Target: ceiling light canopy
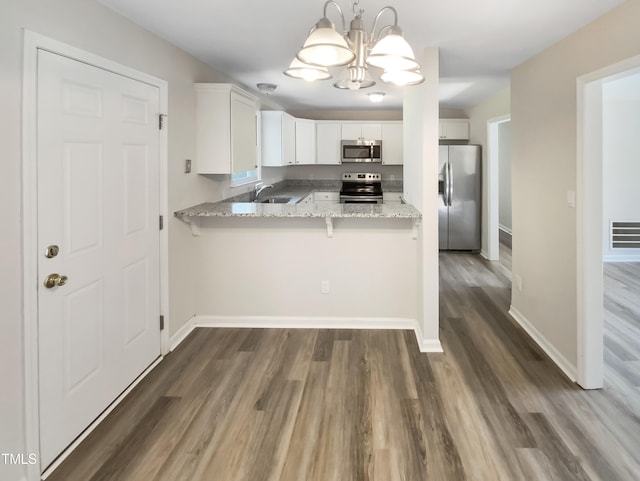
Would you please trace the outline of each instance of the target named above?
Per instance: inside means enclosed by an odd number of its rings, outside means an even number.
[[[359,6],[359,0],[353,0],[352,5],[354,16],[347,32],[344,14],[339,5],[334,0],[328,0],[324,6],[324,15],[312,29],[306,40],[289,67],[284,73],[291,77],[307,80],[322,80],[331,78],[328,68],[347,66],[333,87],[344,89],[357,90],[373,86],[376,82],[368,71],[369,66],[379,68],[384,71],[380,78],[383,82],[398,86],[415,85],[425,81],[412,49],[403,36],[403,32],[397,24],[397,12],[393,7],[387,6],[380,10],[376,16],[370,34],[365,31],[361,15],[365,12]],[[330,5],[338,11],[342,24],[342,33],[338,33],[326,14]],[[376,30],[380,18],[386,10],[394,14],[394,24],[382,27],[376,36]]]
[[[277,86],[276,84],[268,83],[257,83],[256,86],[258,88],[259,92],[266,95],[270,95],[272,93],[276,90]]]
[[[383,92],[372,92],[367,94],[369,98],[369,100],[373,103],[380,103],[384,99],[385,93]]]

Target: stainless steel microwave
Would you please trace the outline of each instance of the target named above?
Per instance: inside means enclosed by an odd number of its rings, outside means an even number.
[[[366,140],[361,139],[357,140],[342,140],[341,145],[341,151],[342,163],[370,162],[375,163],[379,163],[382,161],[381,154],[381,140]]]

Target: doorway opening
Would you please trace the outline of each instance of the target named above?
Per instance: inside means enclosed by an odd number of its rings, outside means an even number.
[[[510,114],[490,119],[487,124],[488,140],[486,187],[487,199],[487,249],[484,256],[491,261],[497,261],[500,268],[507,277],[511,280],[511,260],[512,238],[511,205],[511,122]]]
[[[622,208],[610,199],[621,199],[620,189],[625,183],[624,176],[638,178],[632,172],[613,164],[623,159],[615,159],[620,154],[614,152],[623,146],[614,139],[620,139],[618,129],[626,129],[630,120],[614,119],[612,115],[632,108],[633,102],[616,99],[622,83],[615,82],[630,82],[632,77],[640,74],[640,55],[578,78],[578,99],[577,126],[578,136],[577,175],[577,249],[578,377],[578,383],[585,389],[603,388],[605,367],[605,312],[603,298],[605,294],[605,275],[608,285],[612,286],[610,269],[605,269],[604,262],[621,253],[612,246],[613,222],[640,221],[640,212]],[[635,120],[640,124],[640,114],[636,111]],[[610,336],[607,342],[611,347],[615,342]],[[609,306],[606,315],[611,316]],[[637,103],[640,112],[640,99]],[[617,219],[618,215],[626,218]]]

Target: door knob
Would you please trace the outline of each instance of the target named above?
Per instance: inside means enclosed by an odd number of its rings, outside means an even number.
[[[52,273],[47,276],[44,281],[44,286],[49,289],[58,286],[64,286],[68,280],[68,276],[60,275],[56,273]]]

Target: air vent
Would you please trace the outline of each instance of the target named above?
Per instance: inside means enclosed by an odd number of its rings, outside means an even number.
[[[640,248],[640,222],[611,222],[611,244],[612,248]]]

